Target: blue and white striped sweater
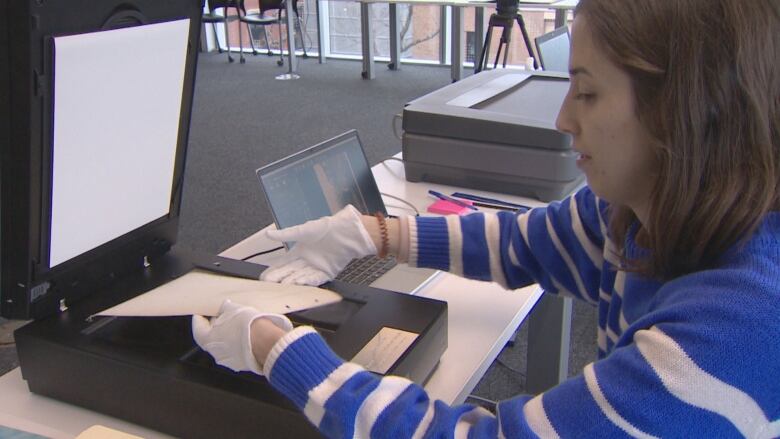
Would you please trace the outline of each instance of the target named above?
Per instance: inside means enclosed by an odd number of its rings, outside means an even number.
[[[311,328],[299,328],[286,335],[274,348],[265,367],[272,385],[292,399],[327,437],[431,437],[440,435],[469,437],[674,436],[701,437],[780,437],[780,312],[780,213],[771,213],[750,241],[725,255],[719,268],[690,274],[662,284],[615,270],[614,244],[606,237],[606,205],[585,188],[571,198],[517,217],[510,214],[420,218],[410,223],[410,263],[434,267],[477,279],[497,281],[512,289],[536,280],[549,292],[572,295],[599,307],[599,361],[587,366],[582,374],[537,397],[520,396],[499,404],[497,418],[484,410],[466,405],[455,407],[429,400],[423,389],[405,379],[394,377],[378,378],[358,366],[339,360]],[[638,251],[629,237],[627,252]]]

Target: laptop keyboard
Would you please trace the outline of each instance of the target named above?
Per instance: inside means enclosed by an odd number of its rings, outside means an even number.
[[[356,259],[350,262],[335,279],[352,284],[365,285],[369,285],[378,278],[394,267],[398,263],[393,256],[382,259],[374,255]]]

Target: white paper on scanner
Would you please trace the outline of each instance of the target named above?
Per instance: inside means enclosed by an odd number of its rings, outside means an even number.
[[[341,296],[331,291],[315,287],[283,284],[219,275],[198,270],[194,270],[172,281],[139,296],[96,314],[98,316],[138,316],[151,317],[193,315],[214,316],[218,314],[221,304],[227,299],[239,304],[253,307],[262,312],[284,314],[341,301]]]
[[[477,87],[447,102],[447,105],[470,108],[507,90],[527,79],[532,75],[525,73],[519,73],[517,74],[509,74],[501,76]]]
[[[170,213],[171,197],[180,120],[190,20],[175,21],[54,38],[54,106],[52,162],[51,239],[48,265],[54,267]]]

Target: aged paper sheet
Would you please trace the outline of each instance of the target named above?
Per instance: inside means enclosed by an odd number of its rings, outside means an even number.
[[[100,316],[171,316],[196,314],[206,316],[214,316],[218,314],[221,304],[227,299],[239,304],[251,306],[263,312],[284,314],[340,301],[341,296],[331,291],[314,287],[282,284],[232,277],[195,270],[183,276],[130,300],[96,314]]]
[[[361,365],[370,371],[380,374],[385,374],[417,338],[418,334],[390,327],[383,327],[353,358],[351,361]]]

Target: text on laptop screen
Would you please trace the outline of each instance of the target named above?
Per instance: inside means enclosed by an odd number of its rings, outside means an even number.
[[[263,186],[278,227],[283,228],[303,223],[310,220],[333,214],[350,203],[363,213],[386,212],[356,133],[352,132],[311,148],[273,164],[258,173]]]

